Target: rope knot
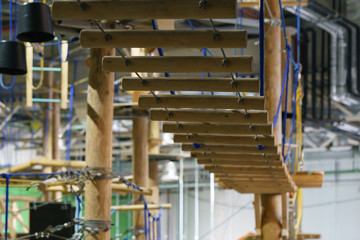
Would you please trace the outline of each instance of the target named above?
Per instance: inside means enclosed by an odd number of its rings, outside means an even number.
[[[288,44],[286,44],[285,48],[287,52],[291,52],[292,50],[291,46]]]

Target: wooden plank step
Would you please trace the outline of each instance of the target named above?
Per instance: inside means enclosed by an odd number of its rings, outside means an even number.
[[[292,178],[297,187],[302,188],[318,188],[322,187],[324,175],[324,172],[298,172],[296,173],[291,175]]]
[[[219,39],[215,41],[213,40],[214,32],[211,30],[124,30],[106,29],[105,32],[112,37],[107,40],[105,40],[103,31],[96,29],[86,29],[81,31],[80,36],[80,43],[83,48],[160,48],[158,47],[167,48],[246,48],[247,42],[247,33],[243,30],[222,30],[217,32]]]
[[[261,173],[247,173],[241,172],[231,173],[233,172],[226,173],[218,172],[214,172],[216,178],[226,177],[235,178],[242,178],[246,177],[251,178],[257,178],[268,177],[273,179],[273,181],[276,181],[277,179],[281,179],[285,178],[288,179],[288,175],[282,175],[284,174],[279,175],[276,173],[263,172]]]
[[[185,151],[204,152],[208,152],[229,153],[234,153],[253,154],[264,153],[268,155],[277,155],[278,150],[277,147],[273,146],[267,146],[262,149],[258,149],[258,147],[257,146],[235,145],[226,145],[206,144],[202,144],[197,148],[194,147],[193,144],[183,144],[182,146],[182,150]]]
[[[253,161],[250,159],[245,160],[241,159],[242,160],[232,160],[214,159],[198,159],[198,164],[216,164],[220,166],[230,165],[241,166],[282,166],[282,163],[279,161],[272,161],[268,160],[258,161]]]
[[[67,0],[55,0],[51,7],[53,18],[57,20],[81,20],[104,19],[112,20],[125,19],[188,19],[231,18],[236,18],[237,0],[207,0],[207,5],[205,9],[199,7],[199,1],[189,0],[150,0],[113,0],[105,1],[99,0],[85,1],[86,5],[85,9],[83,11],[78,2],[74,0],[69,1]]]
[[[279,188],[283,187],[287,187],[292,186],[287,182],[273,182],[269,181],[261,182],[251,182],[241,181],[243,182],[237,181],[222,181],[223,183],[228,184],[234,187],[243,187],[247,188],[254,187],[279,187]]]
[[[235,154],[227,153],[207,152],[191,152],[191,157],[201,159],[210,159],[208,158],[217,159],[230,160],[247,159],[251,159],[251,161],[254,161],[263,162],[266,160],[274,161],[282,163],[281,159],[279,155],[269,155],[263,156],[262,153],[256,154]]]
[[[251,136],[247,135],[243,136],[231,136],[211,135],[189,134],[190,135],[184,134],[175,134],[173,139],[175,143],[194,143],[217,144],[229,144],[252,145],[259,145],[274,146],[274,140],[273,136]]]
[[[205,166],[204,164],[204,169],[213,169],[228,172],[248,172],[250,173],[254,171],[255,172],[260,171],[266,173],[271,173],[269,172],[278,173],[284,173],[285,176],[285,172],[283,171],[283,167],[279,166],[272,166],[274,167],[265,166],[222,166],[215,164],[206,164]]]
[[[245,8],[259,7],[260,1],[240,1],[239,3],[239,7],[242,8],[247,7]],[[298,6],[298,1],[296,0],[282,0],[282,6],[285,7],[294,6]],[[306,6],[308,5],[308,1],[306,0],[301,0],[301,6]]]
[[[103,70],[106,72],[158,72],[181,73],[187,73],[192,72],[192,73],[215,72],[244,72],[248,73],[252,71],[251,65],[252,61],[252,57],[248,56],[226,57],[230,65],[222,65],[223,58],[215,56],[140,56],[126,57],[130,61],[127,65],[122,57],[110,56],[105,56],[103,59]]]
[[[221,123],[241,123],[252,124],[267,124],[267,111],[248,110],[246,116],[245,111],[233,110],[201,110],[179,109],[169,109],[169,112],[165,110],[155,109],[150,110],[150,119],[157,121],[170,121],[193,122]]]
[[[242,97],[242,102],[238,102],[239,98],[236,96],[226,96],[204,95],[157,95],[158,98],[156,98],[152,95],[140,95],[138,103],[140,108],[205,108],[228,109],[256,109],[260,110],[264,109],[264,103],[265,99],[261,96],[248,96]]]
[[[245,176],[241,177],[218,177],[219,181],[242,181],[259,182],[267,181],[284,182],[289,182],[289,179],[285,177],[276,179],[272,178],[274,177],[269,176],[253,177],[248,177]]]
[[[263,135],[267,136],[272,134],[272,125],[270,124],[224,124],[202,123],[184,123],[180,122],[180,126],[176,123],[163,123],[163,132],[180,133],[200,133],[217,134],[240,135]]]
[[[173,78],[175,77],[167,78],[161,77],[155,78],[151,77],[143,78],[147,83],[143,84],[138,77],[124,77],[122,80],[122,89],[125,90],[148,91],[202,91],[225,92],[259,92],[259,79],[255,78],[249,78],[235,79],[234,85],[231,84],[232,80],[231,78],[195,78],[197,77],[189,78]]]
[[[254,193],[271,194],[284,193],[288,192],[292,192],[296,191],[296,188],[288,187],[285,188],[281,187],[264,187],[251,187],[247,188],[243,187],[234,187],[236,188],[232,188],[240,193],[246,194],[247,193]]]

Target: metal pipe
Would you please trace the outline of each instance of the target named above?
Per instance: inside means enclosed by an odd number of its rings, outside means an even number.
[[[184,208],[184,186],[183,182],[184,170],[184,165],[183,160],[178,161],[180,162],[180,166],[179,183],[179,240],[183,240],[184,239],[183,232],[183,226]]]
[[[301,34],[303,35],[304,43],[303,50],[304,54],[302,54],[303,59],[302,64],[303,62],[303,67],[304,85],[304,95],[303,99],[302,116],[303,120],[306,120],[307,118],[307,112],[308,94],[308,62],[309,64],[308,57],[308,38],[305,30],[303,29],[301,29]]]
[[[195,210],[194,217],[194,240],[199,240],[199,168],[197,167],[195,167],[195,178],[194,199],[194,212]]]
[[[316,92],[317,86],[316,81],[317,65],[316,56],[317,50],[316,46],[317,41],[316,36],[316,30],[313,28],[307,28],[306,31],[306,33],[310,32],[311,34],[311,61],[312,71],[311,69],[312,80],[311,84],[312,84],[311,90],[312,102],[312,117],[314,120],[317,119],[316,114]]]
[[[210,230],[213,230],[215,226],[215,186],[214,173],[210,173]],[[214,236],[212,233],[209,239],[214,240]]]
[[[325,67],[324,69],[325,63],[325,32],[323,29],[321,32],[321,74],[320,93],[320,120],[323,121],[324,119],[324,93],[325,81],[324,77]]]

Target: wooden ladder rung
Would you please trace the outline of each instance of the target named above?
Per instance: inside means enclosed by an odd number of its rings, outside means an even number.
[[[292,192],[296,191],[296,187],[295,189],[290,186],[286,187],[264,187],[258,186],[260,187],[253,186],[255,187],[234,187],[234,190],[238,191],[240,193],[253,193],[272,194],[276,194],[281,193]]]
[[[279,175],[275,173],[272,174],[267,172],[255,173],[237,172],[230,172],[226,173],[222,172],[214,172],[216,178],[217,177],[222,177],[241,178],[245,178],[243,177],[250,178],[259,178],[266,177],[272,179],[274,182],[277,178],[278,179],[288,178],[287,175]]]
[[[77,1],[73,0],[55,0],[52,5],[52,14],[55,20],[81,20],[106,19],[110,20],[129,19],[193,19],[226,18],[236,18],[237,0],[207,0],[207,7],[204,9],[199,7],[199,1],[189,0],[151,0],[116,0],[102,1],[103,0],[83,1],[87,5],[83,10]]]
[[[231,160],[244,159],[250,159],[253,161],[265,162],[267,160],[274,161],[282,163],[282,161],[280,161],[280,156],[278,155],[269,155],[263,156],[263,154],[262,153],[254,154],[245,154],[223,153],[203,152],[191,152],[191,156],[192,158],[205,159],[210,159],[208,158],[215,159]]]
[[[170,121],[193,122],[220,123],[229,123],[266,124],[267,122],[267,111],[256,111],[248,110],[246,115],[244,111],[234,110],[201,110],[179,109],[169,109],[169,112],[165,110],[155,109],[150,110],[150,119],[158,121]]]
[[[248,96],[242,97],[242,102],[239,103],[239,98],[235,96],[227,96],[205,95],[158,95],[157,94],[158,98],[156,98],[152,95],[140,95],[138,103],[140,108],[205,108],[228,109],[251,109],[264,110],[264,97],[260,96]]]
[[[217,144],[229,144],[252,145],[259,145],[274,146],[274,140],[273,136],[248,136],[250,135],[242,136],[231,136],[211,135],[189,134],[175,134],[173,139],[175,143],[194,143]]]
[[[263,161],[253,161],[250,159],[242,160],[244,159],[234,160],[230,160],[216,159],[210,158],[212,159],[198,159],[198,164],[216,164],[221,166],[224,165],[246,166],[282,166],[282,163],[278,161],[272,161],[268,160],[267,162]]]
[[[283,167],[279,166],[270,167],[268,166],[245,166],[247,167],[241,166],[220,166],[216,164],[206,164],[205,166],[204,164],[204,169],[209,169],[213,170],[226,172],[230,173],[242,172],[249,172],[247,173],[256,172],[268,173],[281,174],[286,175],[284,171],[283,172]]]
[[[222,181],[222,182],[230,184],[237,187],[243,187],[247,188],[260,186],[265,187],[277,187],[281,188],[282,187],[287,187],[292,186],[287,182],[276,182],[268,181],[256,182],[238,181]]]
[[[272,154],[273,155],[277,155],[278,149],[277,151],[277,147],[273,146],[268,146],[262,149],[258,149],[257,146],[234,145],[226,145],[206,144],[202,144],[197,148],[194,147],[193,144],[182,144],[182,150],[184,151],[203,152],[207,152],[228,153],[238,153],[253,154],[264,153],[268,155]]]
[[[173,77],[169,78],[158,77],[160,78],[143,78],[145,81],[145,85],[138,77],[124,77],[122,80],[122,90],[149,91],[202,91],[225,92],[259,92],[259,79],[255,78],[251,78],[235,79],[233,86],[231,78],[176,78]]]
[[[252,57],[250,56],[226,57],[230,65],[222,65],[223,57],[211,56],[141,56],[127,57],[129,62],[124,61],[123,57],[109,56],[103,57],[103,70],[107,72],[158,72],[181,73],[191,73],[217,72],[221,73],[226,72],[245,72],[247,73],[252,71],[251,65]]]
[[[176,123],[163,123],[163,132],[180,133],[202,133],[215,134],[248,135],[263,135],[267,136],[272,134],[272,125],[270,124],[222,124],[200,123],[184,123],[180,122],[180,126]]]
[[[247,42],[247,33],[243,30],[223,30],[215,32],[219,35],[219,40],[213,41],[214,32],[211,30],[136,30],[121,30],[105,29],[105,33],[112,37],[105,41],[104,34],[101,30],[93,29],[81,30],[80,37],[80,43],[83,48],[156,48],[160,47],[167,48],[246,48]]]

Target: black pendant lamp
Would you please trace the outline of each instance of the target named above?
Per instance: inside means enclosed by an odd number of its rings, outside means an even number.
[[[25,48],[24,44],[19,42],[8,40],[2,40],[4,41],[0,41],[0,73],[4,74],[15,75],[22,75],[27,73],[26,63]]]
[[[24,44],[13,40],[14,37],[12,31],[12,25],[13,21],[12,12],[13,14],[12,7],[12,2],[10,2],[9,7],[10,16],[9,21],[10,25],[9,40],[2,40],[3,33],[1,28],[0,47],[0,74],[18,75],[22,75],[27,72],[26,63],[25,47]],[[0,14],[0,20],[2,17],[1,12]],[[16,25],[16,20],[15,23]]]
[[[20,6],[18,11],[17,38],[22,41],[27,42],[46,42],[54,39],[53,28],[51,19],[50,14],[50,10],[49,6],[43,3],[37,2],[33,2],[29,3],[26,3]]]

